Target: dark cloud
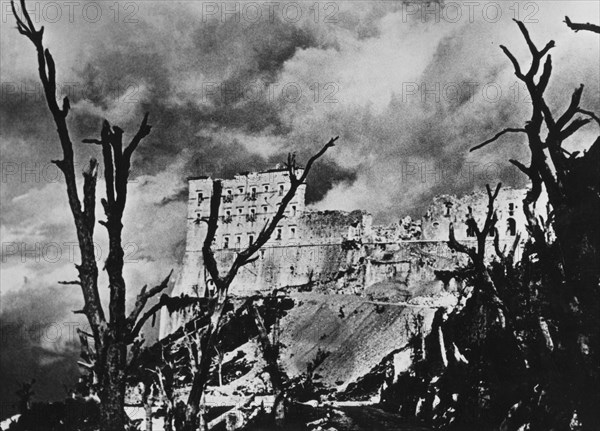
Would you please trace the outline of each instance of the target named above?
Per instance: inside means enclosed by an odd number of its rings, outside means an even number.
[[[343,168],[330,159],[324,159],[315,164],[312,170],[307,183],[307,187],[305,196],[307,205],[309,204],[320,201],[330,189],[334,186],[341,183],[351,183],[357,178],[357,171]]]
[[[20,291],[4,293],[2,297],[2,312],[0,316],[0,324],[2,340],[2,348],[0,352],[0,378],[2,382],[0,389],[0,397],[4,403],[8,401],[16,401],[15,393],[22,383],[35,379],[37,383],[34,387],[37,399],[59,399],[67,395],[65,388],[72,388],[79,374],[77,363],[79,356],[79,344],[76,338],[75,328],[85,329],[88,325],[69,312],[82,307],[82,301],[65,294],[64,287],[43,286],[38,284],[25,282]],[[10,409],[2,414],[9,413]]]

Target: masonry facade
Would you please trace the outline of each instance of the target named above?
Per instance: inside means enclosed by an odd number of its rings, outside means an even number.
[[[485,192],[477,192],[461,197],[442,195],[435,198],[424,215],[416,221],[407,216],[388,226],[373,225],[371,215],[365,211],[315,211],[306,208],[304,184],[289,205],[285,216],[269,241],[260,251],[257,260],[241,269],[230,289],[231,295],[242,296],[269,292],[276,288],[286,288],[298,291],[316,291],[320,293],[354,295],[393,301],[402,301],[423,293],[426,285],[427,295],[453,288],[436,279],[435,270],[453,268],[466,259],[447,247],[449,224],[453,222],[457,239],[464,242],[474,241],[473,233],[468,231],[465,221],[469,215],[481,222],[487,213],[487,196]],[[268,219],[272,217],[290,186],[289,173],[284,169],[274,169],[263,172],[238,174],[232,179],[222,180],[223,189],[218,228],[213,247],[220,268],[229,268],[238,249],[243,249],[255,240]],[[186,250],[182,267],[176,279],[172,294],[204,295],[212,286],[202,261],[202,248],[207,226],[201,219],[209,215],[213,180],[208,177],[189,178]],[[524,230],[525,221],[521,208],[524,190],[503,188],[497,197],[498,231],[501,243],[512,244],[517,233]],[[160,337],[168,335],[192,317],[185,312],[169,314],[165,309],[161,318]]]

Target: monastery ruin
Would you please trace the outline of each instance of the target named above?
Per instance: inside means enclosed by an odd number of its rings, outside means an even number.
[[[388,226],[373,225],[371,215],[364,211],[314,211],[306,207],[304,198],[306,185],[302,185],[289,206],[284,219],[255,262],[241,269],[230,290],[231,295],[241,297],[258,293],[268,293],[277,288],[285,288],[298,293],[309,291],[326,295],[351,295],[359,298],[397,303],[434,296],[454,288],[437,279],[434,271],[454,268],[465,259],[447,247],[449,224],[454,223],[457,240],[467,243],[475,239],[464,223],[470,210],[477,221],[484,219],[487,209],[487,197],[484,190],[461,197],[442,195],[435,198],[424,215],[416,221],[407,216]],[[214,245],[215,255],[221,268],[228,268],[237,250],[253,242],[268,219],[272,217],[289,186],[289,177],[286,169],[277,168],[262,172],[237,174],[233,179],[223,180],[223,195],[220,210],[220,222]],[[201,219],[209,214],[212,179],[206,176],[189,178],[186,251],[182,268],[175,282],[172,294],[204,295],[205,289],[212,289],[211,282],[203,266],[201,250],[207,226]],[[497,200],[498,228],[501,244],[512,244],[516,233],[525,229],[525,219],[520,208],[524,190],[502,188]],[[164,337],[178,328],[191,317],[185,313],[173,313],[163,310],[159,336]]]

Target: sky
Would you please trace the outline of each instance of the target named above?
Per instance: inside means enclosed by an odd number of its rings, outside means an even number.
[[[466,193],[498,182],[517,187],[525,186],[525,178],[507,162],[511,158],[527,160],[527,149],[522,137],[513,135],[472,154],[467,151],[505,127],[521,127],[531,112],[525,87],[515,79],[512,66],[498,46],[504,43],[522,62],[529,62],[527,47],[512,18],[522,19],[539,47],[554,38],[552,78],[546,96],[553,110],[564,110],[574,87],[586,83],[582,107],[600,112],[600,40],[596,34],[570,31],[562,21],[567,14],[574,21],[592,21],[600,15],[600,3],[593,1],[498,2],[242,2],[62,1],[28,3],[34,23],[45,26],[45,43],[54,55],[60,96],[69,95],[72,107],[68,121],[75,148],[78,173],[92,156],[102,159],[97,147],[80,143],[82,139],[98,136],[103,118],[121,127],[131,139],[146,111],[154,128],[134,156],[125,224],[126,278],[132,297],[143,284],[155,284],[180,263],[185,245],[186,177],[205,174],[220,177],[272,167],[293,151],[304,161],[335,135],[341,138],[312,171],[306,198],[315,209],[369,210],[381,224],[409,215],[418,216],[434,195],[441,193]],[[0,110],[2,173],[0,186],[2,251],[0,306],[3,348],[0,357],[1,402],[12,398],[18,383],[36,377],[38,398],[55,399],[64,395],[63,384],[72,384],[78,350],[73,328],[85,323],[70,312],[81,307],[81,292],[56,282],[75,278],[76,238],[61,176],[49,160],[60,157],[59,142],[38,81],[34,46],[16,31],[9,2],[1,1],[0,72],[2,87]],[[568,142],[569,149],[584,149],[599,132],[590,124]],[[100,261],[106,257],[106,240],[98,228],[97,243]]]

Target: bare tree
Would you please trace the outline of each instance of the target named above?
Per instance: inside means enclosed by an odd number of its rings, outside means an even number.
[[[504,129],[492,138],[472,148],[473,151],[490,144],[506,133],[522,133],[526,135],[531,154],[529,167],[516,160],[509,161],[528,176],[532,185],[523,202],[529,229],[536,240],[543,243],[543,230],[534,207],[544,187],[553,211],[555,233],[563,249],[565,271],[570,279],[575,280],[595,267],[598,274],[597,262],[600,245],[600,229],[595,228],[600,212],[599,180],[600,176],[600,136],[582,155],[578,150],[572,153],[564,148],[565,141],[584,126],[593,121],[600,125],[600,119],[597,114],[580,107],[584,84],[580,85],[573,93],[568,106],[560,116],[553,113],[544,97],[552,73],[552,60],[549,52],[556,44],[551,40],[540,50],[532,40],[526,27],[522,22],[515,20],[529,48],[532,59],[528,70],[524,71],[516,58],[504,45],[500,46],[513,65],[517,78],[524,82],[531,97],[532,113],[524,127],[515,127]],[[543,68],[539,75],[541,64],[545,57]]]
[[[176,365],[173,359],[169,358],[165,354],[164,349],[161,349],[161,364],[146,370],[154,376],[147,384],[151,392],[156,391],[157,397],[160,401],[164,420],[164,427],[166,431],[173,431],[175,415],[175,404],[176,400],[175,395],[175,375]]]
[[[219,334],[225,321],[224,316],[224,311],[229,298],[229,287],[242,267],[258,259],[255,255],[269,240],[280,222],[284,218],[287,207],[294,197],[299,187],[305,184],[313,164],[330,148],[334,146],[338,136],[329,140],[320,151],[310,158],[300,176],[296,175],[299,171],[293,154],[288,155],[287,169],[290,180],[290,188],[283,197],[273,218],[267,221],[256,240],[245,249],[238,252],[230,267],[226,271],[221,272],[214,254],[212,247],[219,224],[219,211],[222,198],[222,182],[214,179],[210,204],[210,214],[208,218],[203,220],[208,224],[207,232],[202,249],[204,264],[215,288],[211,294],[208,312],[209,322],[202,334],[200,345],[201,354],[198,369],[194,376],[186,408],[186,424],[185,431],[195,431],[199,426],[203,428],[203,397],[208,381],[216,345],[219,339]]]
[[[477,269],[486,268],[484,263],[486,242],[491,233],[495,231],[495,225],[497,221],[497,215],[494,207],[494,203],[502,184],[500,182],[493,193],[489,185],[485,185],[488,197],[488,207],[485,221],[481,229],[478,226],[477,222],[473,216],[471,207],[469,207],[469,213],[467,217],[466,223],[468,227],[475,235],[477,242],[476,248],[466,246],[458,242],[455,237],[454,226],[450,222],[449,231],[449,247],[455,250],[468,255]]]
[[[279,327],[280,311],[275,309],[275,323],[272,329],[272,337],[269,337],[269,332],[262,316],[256,304],[252,303],[250,306],[250,313],[254,320],[258,333],[258,339],[260,344],[264,359],[267,364],[267,371],[269,374],[274,397],[274,404],[272,412],[273,419],[276,426],[281,427],[285,424],[285,414],[286,406],[285,404],[286,390],[284,386],[284,374],[279,365],[280,346],[279,339],[280,334]],[[277,305],[276,291],[271,297]]]
[[[474,272],[474,278],[473,283],[477,293],[481,293],[485,295],[494,306],[497,316],[502,323],[502,326],[506,325],[506,308],[500,298],[495,284],[490,274],[489,269],[486,263],[486,248],[488,239],[492,233],[497,233],[496,224],[498,219],[495,207],[495,201],[499,193],[502,183],[498,183],[494,191],[486,184],[486,188],[488,199],[487,212],[481,228],[479,226],[473,215],[472,210],[470,207],[466,222],[467,226],[475,235],[477,243],[475,247],[471,247],[461,243],[456,239],[453,224],[450,222],[449,231],[449,237],[448,246],[453,250],[467,255],[471,260]],[[498,239],[494,237],[494,243],[497,244]],[[497,245],[496,249],[500,250]]]
[[[60,283],[81,286],[84,302],[83,309],[75,312],[85,315],[89,323],[94,346],[90,360],[94,372],[98,379],[102,430],[123,431],[127,422],[124,407],[126,383],[125,376],[128,363],[139,350],[140,343],[138,337],[145,322],[152,314],[142,314],[148,301],[167,287],[171,274],[156,286],[149,289],[145,285],[141,290],[130,313],[126,314],[126,283],[123,277],[124,253],[121,242],[123,225],[122,218],[126,206],[129,171],[133,154],[141,142],[151,131],[147,112],[138,130],[128,144],[124,147],[124,131],[104,120],[99,139],[87,139],[83,142],[100,145],[102,149],[107,198],[100,199],[107,219],[99,222],[106,228],[109,242],[109,253],[104,266],[109,280],[110,299],[107,316],[101,302],[98,287],[98,271],[94,246],[95,215],[98,162],[93,157],[83,175],[83,197],[79,196],[74,164],[74,151],[67,124],[70,107],[69,99],[65,96],[61,106],[57,103],[55,63],[50,51],[44,47],[43,38],[44,26],[37,30],[25,6],[25,0],[20,1],[22,17],[16,10],[15,3],[11,0],[11,4],[19,32],[30,40],[36,48],[39,73],[48,106],[55,123],[63,155],[62,160],[52,160],[64,174],[69,205],[75,224],[82,262],[76,266],[79,279]]]
[[[557,398],[566,393],[573,410],[576,406],[579,416],[590,429],[599,424],[597,412],[598,362],[597,353],[600,349],[600,292],[597,287],[600,280],[600,182],[600,136],[596,138],[586,150],[569,152],[565,147],[566,141],[587,124],[600,124],[600,117],[595,113],[580,106],[584,88],[583,83],[573,91],[570,102],[562,112],[551,109],[544,96],[552,74],[552,60],[549,52],[556,44],[551,40],[541,50],[535,45],[524,23],[516,21],[529,49],[532,61],[526,71],[506,46],[500,46],[513,65],[515,74],[526,86],[531,99],[531,116],[522,128],[511,127],[502,131],[492,138],[475,147],[471,151],[488,145],[506,133],[525,133],[530,151],[530,159],[528,166],[516,160],[509,161],[529,177],[531,186],[523,201],[523,209],[534,244],[530,248],[544,266],[540,281],[544,289],[546,305],[536,311],[548,349],[539,355],[545,359],[540,367],[547,380],[544,391]],[[548,219],[544,220],[536,211],[536,203],[545,188],[549,203]],[[565,22],[574,31],[585,30],[600,33],[600,26],[573,23],[566,17]],[[544,321],[548,318],[554,320],[554,330],[551,336]],[[530,288],[528,279],[524,277],[525,289]],[[531,266],[527,260],[521,259],[521,265]],[[570,407],[561,405],[556,411]],[[549,241],[550,228],[554,237]]]

